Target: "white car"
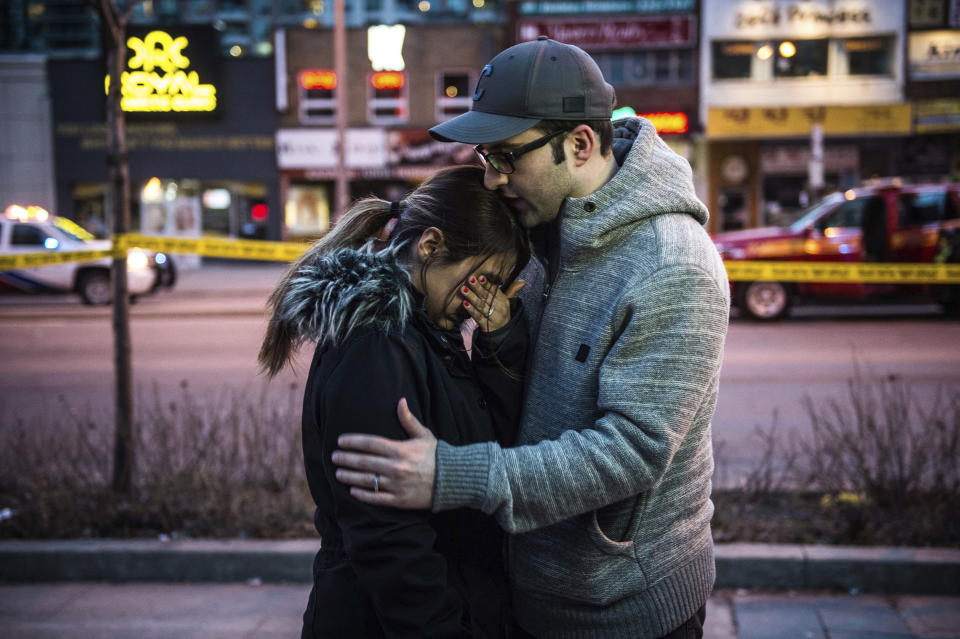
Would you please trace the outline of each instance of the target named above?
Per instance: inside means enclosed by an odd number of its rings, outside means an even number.
[[[110,240],[99,240],[71,220],[51,215],[41,207],[11,205],[0,219],[0,255],[7,255],[70,251],[110,250]],[[0,287],[34,293],[78,293],[85,304],[108,304],[112,301],[111,258],[103,258],[87,262],[69,262],[0,272]],[[166,255],[137,248],[128,250],[127,263],[128,290],[132,296],[150,293],[161,285],[172,285],[172,261]]]

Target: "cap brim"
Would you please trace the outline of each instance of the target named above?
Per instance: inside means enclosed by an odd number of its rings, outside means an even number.
[[[437,125],[430,129],[429,133],[436,139],[443,142],[457,142],[471,144],[483,144],[505,140],[521,133],[535,126],[541,120],[474,111],[469,111],[450,120]]]

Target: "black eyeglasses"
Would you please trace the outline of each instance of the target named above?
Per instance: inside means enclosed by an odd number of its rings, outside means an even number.
[[[482,145],[475,146],[474,149],[485,165],[489,164],[493,169],[502,174],[510,174],[515,172],[515,161],[524,154],[537,149],[543,146],[548,142],[559,135],[569,133],[565,129],[548,134],[515,149],[507,152],[500,152],[488,153],[482,150]]]

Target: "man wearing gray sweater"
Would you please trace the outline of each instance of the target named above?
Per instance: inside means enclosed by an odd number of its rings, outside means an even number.
[[[617,123],[612,136],[609,118],[615,96],[593,60],[577,47],[542,38],[506,49],[482,69],[471,111],[430,130],[437,139],[475,144],[486,168],[485,185],[504,195],[525,226],[552,228],[546,251],[546,270],[532,268],[523,294],[536,340],[528,371],[525,404],[516,448],[487,443],[456,447],[434,439],[401,404],[397,413],[412,437],[403,443],[360,435],[342,435],[334,459],[356,498],[386,506],[443,510],[468,506],[492,515],[511,534],[507,559],[517,621],[522,631],[536,637],[671,639],[701,637],[705,606],[714,582],[715,568],[710,528],[712,459],[710,420],[714,412],[729,306],[729,288],[723,263],[703,227],[708,213],[693,191],[690,164],[669,150],[648,121],[635,117]]]

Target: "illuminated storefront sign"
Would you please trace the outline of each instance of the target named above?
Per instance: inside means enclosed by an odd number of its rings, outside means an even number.
[[[374,71],[402,71],[406,68],[402,54],[405,32],[405,25],[376,25],[368,28],[368,57]]]
[[[335,130],[330,128],[301,128],[299,129],[281,129],[277,132],[276,145],[278,167],[285,170],[294,169],[313,169],[334,168],[338,164],[336,151],[337,135]],[[387,139],[385,130],[380,128],[351,128],[346,133],[346,163],[351,169],[360,168],[382,168],[387,165],[388,157]]]
[[[402,89],[405,85],[405,74],[402,72],[387,72],[384,71],[371,74],[370,78],[371,86],[378,90],[397,89]]]
[[[914,102],[915,132],[927,134],[932,133],[943,133],[960,131],[960,99],[937,99]]]
[[[637,115],[650,121],[654,126],[659,134],[683,134],[689,132],[689,119],[686,113],[682,112],[655,112],[651,113],[641,113]]]
[[[217,109],[217,91],[215,85],[202,82],[200,74],[186,53],[192,42],[186,35],[176,35],[160,30],[152,30],[142,37],[132,36],[127,39],[128,54],[127,71],[121,72],[121,108],[127,112],[211,112]],[[109,91],[109,75],[105,80],[105,89]]]
[[[888,105],[853,106],[775,107],[713,107],[708,110],[706,129],[708,138],[764,138],[809,136],[813,124],[821,124],[824,135],[899,134],[910,134],[912,125],[910,104],[892,104]]]
[[[711,0],[703,3],[704,18],[703,27],[712,37],[770,37],[787,36],[803,38],[853,36],[871,33],[901,32],[905,15],[904,3],[885,0]]]
[[[306,70],[299,73],[299,78],[300,86],[306,90],[324,90],[331,91],[335,89],[337,85],[337,76],[335,72],[330,70]]]
[[[550,19],[521,21],[518,25],[518,41],[534,40],[541,35],[590,50],[611,49],[621,49],[625,47],[690,46],[695,42],[695,25],[693,17],[688,14],[644,18],[585,20],[568,20]]]
[[[938,30],[912,33],[909,37],[909,65],[911,78],[917,80],[951,78],[960,77],[960,30]]]
[[[523,15],[594,14],[610,13],[639,14],[692,11],[695,7],[695,0],[526,0],[519,3],[519,13]]]

